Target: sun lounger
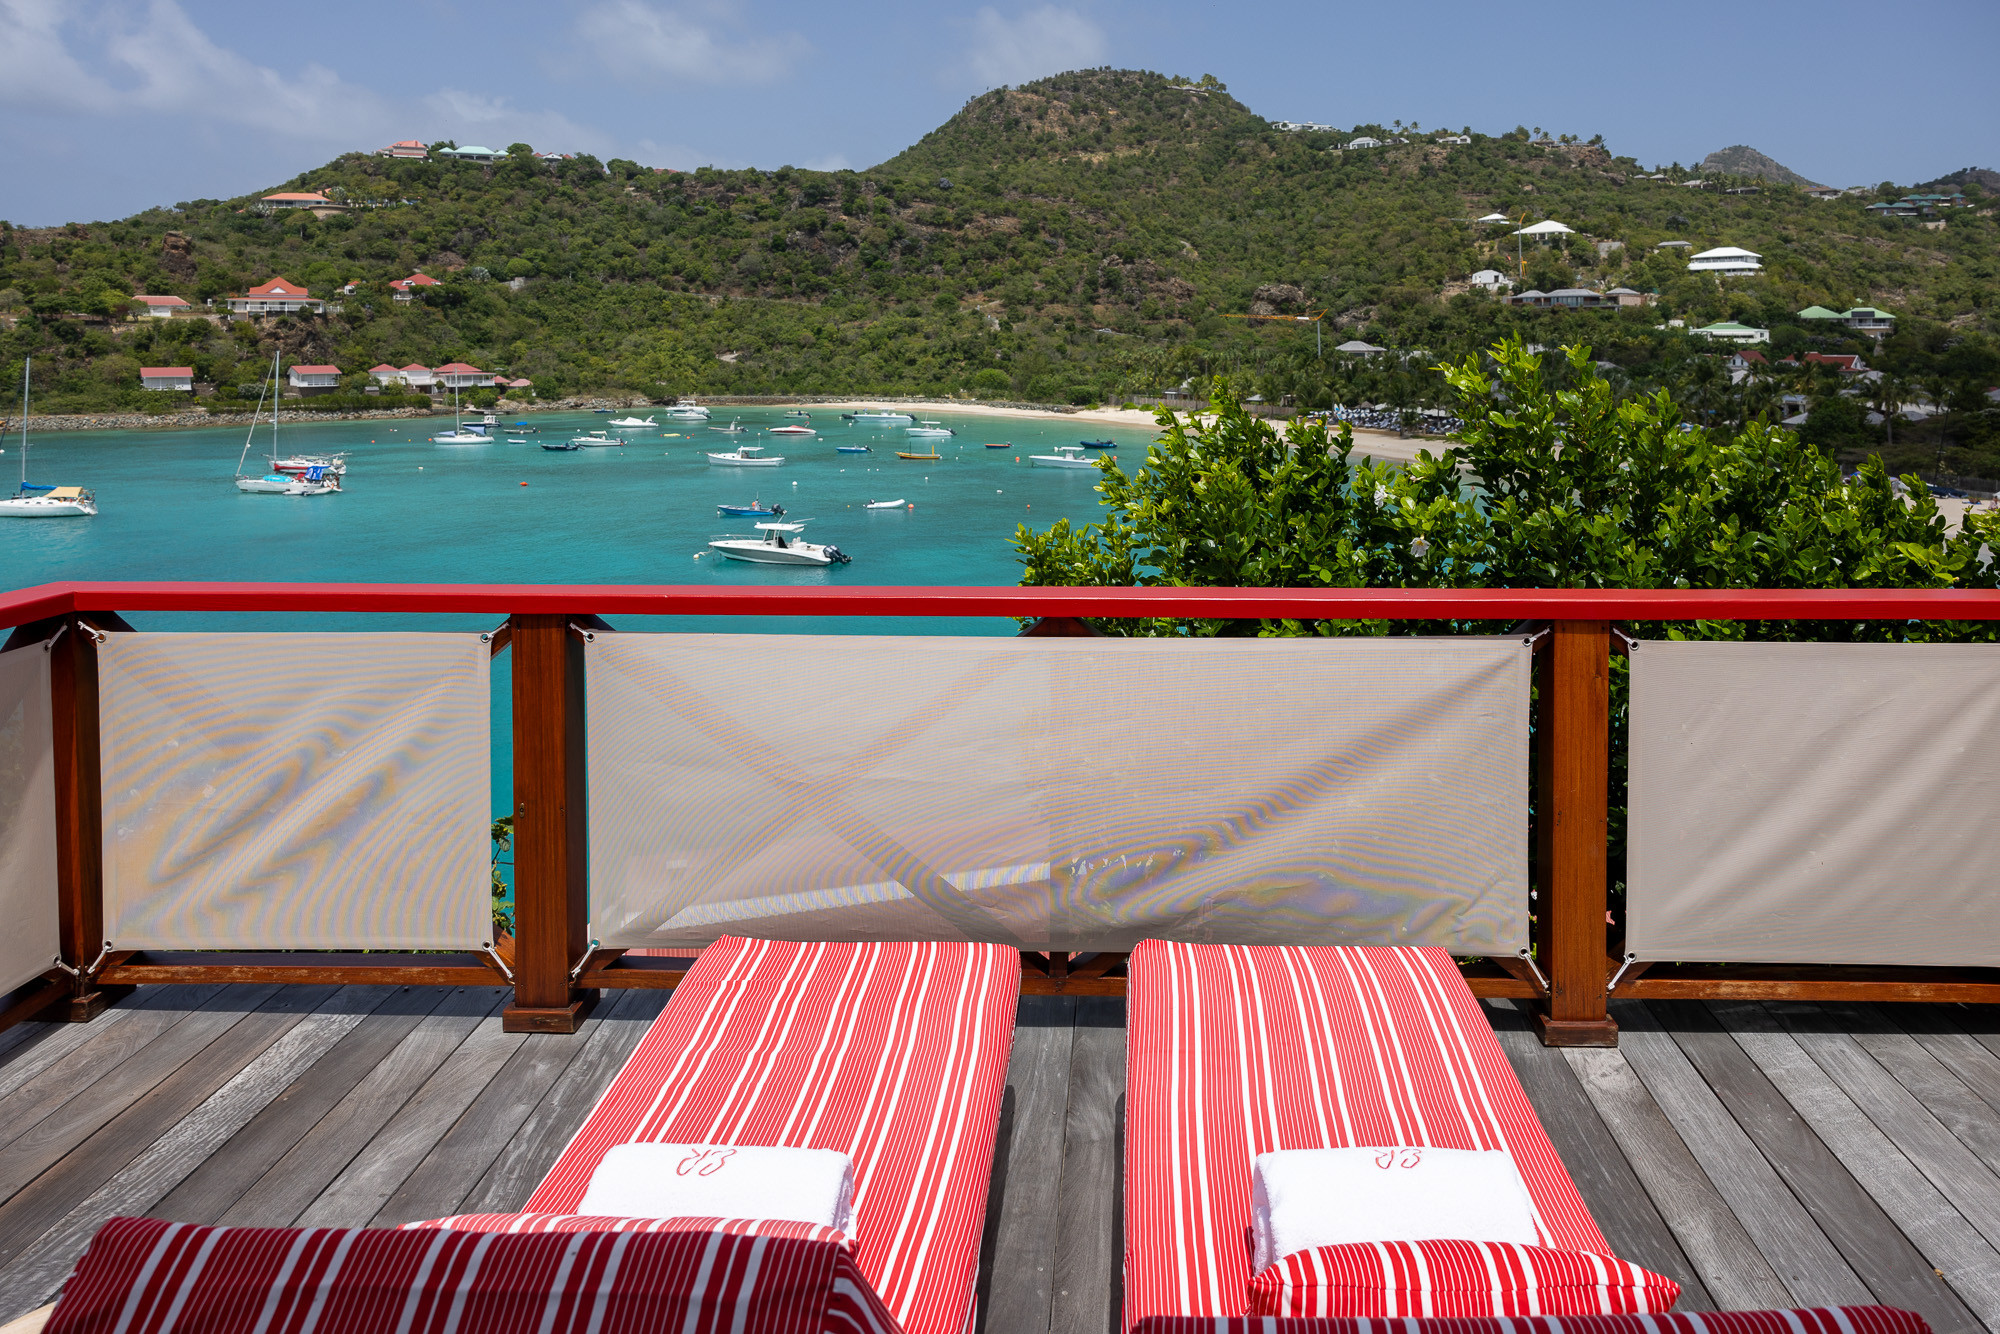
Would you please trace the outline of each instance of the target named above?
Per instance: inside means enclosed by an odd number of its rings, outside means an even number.
[[[661,1015],[526,1205],[528,1213],[567,1214],[581,1201],[592,1171],[613,1145],[630,1142],[766,1144],[841,1150],[851,1156],[855,1175],[853,1251],[860,1273],[906,1334],[958,1334],[968,1327],[1019,984],[1019,952],[995,946],[948,944],[801,944],[726,937],[705,949]]]
[[[1541,1248],[1609,1257],[1607,1245],[1537,1120],[1476,1001],[1444,950],[1359,947],[1226,947],[1148,941],[1130,957],[1125,1203],[1125,1288],[1127,1324],[1158,1316],[1220,1317],[1289,1312],[1253,1303],[1251,1291],[1252,1160],[1258,1153],[1287,1149],[1397,1145],[1508,1151],[1526,1187]],[[1390,1302],[1386,1309],[1328,1314],[1423,1315]]]

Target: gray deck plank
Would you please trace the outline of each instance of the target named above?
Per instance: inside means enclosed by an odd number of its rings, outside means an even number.
[[[572,1034],[530,1034],[371,1219],[372,1225],[385,1226],[454,1214],[544,1096],[593,1037],[602,1020],[593,1011]]]
[[[1876,1301],[1920,1312],[1937,1331],[1978,1329],[1977,1319],[1890,1218],[1736,1042],[1709,1008],[1697,1002],[1655,1002],[1646,1007],[1662,1020],[1693,1067],[1871,1293]]]
[[[372,1142],[385,1126],[466,1040],[481,1019],[499,1007],[502,993],[494,988],[454,990],[290,1149],[222,1214],[218,1222],[247,1226],[292,1226]]]
[[[2000,1117],[1991,1104],[1923,1044],[1891,1021],[1877,1006],[1825,1006],[1823,1019],[1841,1026],[1879,1064],[1991,1170],[2000,1170]]]
[[[0,1100],[0,1152],[31,1133],[72,1098],[88,1090],[93,1102],[118,1086],[118,1068],[153,1041],[199,1011],[205,1002],[216,997],[220,987],[148,989],[127,1003],[131,1006],[123,1021],[99,1032],[94,1025],[81,1025],[88,1038]],[[19,1186],[0,1185],[0,1199]]]
[[[450,993],[443,988],[398,988],[259,1112],[245,1126],[216,1146],[207,1159],[148,1211],[151,1216],[196,1223],[215,1223],[361,1081],[382,1063],[424,1016],[435,1010]]]
[[[1733,1038],[1791,1105],[1987,1328],[2000,1330],[2000,1254],[1901,1151],[1867,1114],[1760,1003],[1719,1003],[1712,1005]]]
[[[1873,1294],[1669,1034],[1644,1004],[1630,1003],[1612,1007],[1621,1029],[1619,1049],[1644,1084],[1796,1304],[1811,1306],[1872,1303]]]
[[[1933,1005],[1899,1005],[1880,1007],[1883,1016],[1911,1035],[1921,1046],[1992,1107],[2000,1110],[2000,1057],[1986,1047],[1971,1030],[1990,1031],[1991,1020],[1970,1012],[1976,1007]]]
[[[204,1160],[387,997],[388,987],[351,987],[316,999],[304,987],[273,1002],[291,1002],[303,1015],[191,1111],[21,1253],[0,1272],[0,1310],[24,1311],[51,1299],[98,1227],[113,1216],[146,1214]]]
[[[87,1023],[61,1023],[29,1021],[9,1031],[25,1035],[0,1060],[0,1098],[4,1098],[85,1043],[94,1041],[133,1015],[136,1007],[128,1001],[109,1008]]]
[[[462,1212],[509,1212],[521,1209],[666,1005],[670,992],[650,989],[635,989],[617,993],[601,1004],[609,1008],[582,1051],[533,1110],[460,1206]]]
[[[417,1091],[406,1101],[299,1217],[299,1226],[364,1226],[373,1219],[526,1040],[526,1035],[504,1033],[499,1012],[485,1015]]]
[[[1619,1049],[1570,1048],[1562,1052],[1687,1256],[1696,1267],[1710,1296],[1721,1309],[1761,1309],[1791,1305],[1790,1293]]]
[[[1114,1334],[1123,1328],[1123,1268],[1122,1197],[1126,1079],[1126,1002],[1119,998],[1079,998],[1069,1074],[1069,1103],[1063,1133],[1062,1193],[1057,1215],[1055,1286],[1050,1327],[1052,1334]]]
[[[1544,1047],[1528,1026],[1527,1018],[1507,1001],[1484,1005],[1499,1041],[1552,1143],[1615,1255],[1676,1280],[1683,1288],[1676,1310],[1708,1310],[1716,1305],[1671,1229],[1650,1197],[1561,1052]]]
[[[1018,1009],[988,1199],[977,1296],[979,1328],[984,1334],[1046,1334],[1049,1328],[1054,1279],[1057,1211],[1060,1194],[1076,1002],[1074,997],[1021,997]]]
[[[1822,1007],[1779,1002],[1766,1005],[1798,1043],[1974,1227],[1995,1247],[2000,1247],[2000,1178],[1851,1034],[1839,1029],[1833,1013]],[[1934,1067],[1936,1063],[1910,1041],[1908,1046]]]

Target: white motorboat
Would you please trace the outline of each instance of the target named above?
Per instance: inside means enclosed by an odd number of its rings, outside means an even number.
[[[1030,455],[1030,461],[1035,466],[1062,468],[1095,469],[1097,465],[1097,457],[1087,454],[1082,445],[1060,445],[1055,447],[1057,453],[1046,455]]]
[[[878,502],[872,501],[866,503],[865,508],[872,510],[895,510],[903,508],[907,502],[900,498],[894,500]]]
[[[281,398],[280,382],[281,352],[274,352],[273,365],[267,389],[260,389],[260,397],[240,453],[234,483],[239,492],[259,494],[312,495],[336,493],[340,490],[340,475],[344,470],[344,460],[279,456],[278,439]],[[270,471],[261,477],[244,475],[243,466],[253,441],[266,391],[273,405],[269,457]]]
[[[906,428],[906,436],[911,438],[922,437],[954,437],[956,432],[935,420],[927,419],[919,423]]]
[[[728,426],[711,426],[706,429],[715,432],[729,434],[744,434],[749,430],[741,424],[740,419],[733,419]]]
[[[804,530],[804,522],[760,522],[753,526],[765,535],[761,538],[723,538],[709,542],[709,547],[728,559],[758,563],[817,566],[848,563],[851,559],[834,546],[806,543],[793,536]]]
[[[691,399],[682,398],[671,407],[664,410],[664,415],[673,420],[705,420],[710,416],[710,410]]]
[[[773,467],[781,465],[784,461],[783,456],[763,457],[761,447],[750,445],[741,445],[737,450],[724,453],[707,453],[708,460],[714,464],[732,466],[758,466]]]
[[[623,447],[625,442],[621,438],[613,437],[600,430],[572,437],[570,443],[574,447]]]
[[[624,418],[612,419],[605,424],[613,428],[640,428],[653,426],[657,424],[651,415],[643,420],[631,415]]]
[[[910,414],[883,410],[879,411],[865,410],[844,415],[847,419],[857,424],[889,424],[908,423],[915,420]]]
[[[785,436],[813,436],[817,434],[816,430],[808,426],[798,425],[782,425],[770,429],[767,434]]]
[[[27,471],[29,447],[28,420],[30,405],[30,376],[32,357],[24,359],[22,402],[21,461],[21,477],[18,491],[11,497],[0,498],[0,517],[63,517],[94,516],[97,512],[94,494],[84,488],[34,485],[27,481]]]

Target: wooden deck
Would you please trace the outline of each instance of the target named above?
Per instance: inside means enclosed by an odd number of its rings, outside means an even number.
[[[502,1034],[499,990],[232,986],[147,988],[87,1026],[25,1025],[0,1035],[0,1319],[47,1301],[94,1228],[119,1213],[245,1224],[390,1224],[462,1211],[514,1209],[524,1200],[667,998],[661,991],[614,992],[576,1036]],[[1919,1310],[1941,1334],[2000,1327],[2000,1014],[1973,1008],[1659,1002],[1615,1007],[1625,1033],[1619,1050],[1544,1050],[1507,1002],[1490,1002],[1493,1022],[1542,1119],[1616,1251],[1683,1282],[1686,1309],[1880,1301]],[[980,1311],[985,1334],[1116,1334],[1125,1041],[1122,1000],[1030,996],[1021,1005],[984,1245]]]

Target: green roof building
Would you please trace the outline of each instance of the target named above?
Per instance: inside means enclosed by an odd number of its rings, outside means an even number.
[[[1842,314],[1818,305],[1814,305],[1798,312],[1798,318],[1810,320],[1840,320],[1844,318]]]

